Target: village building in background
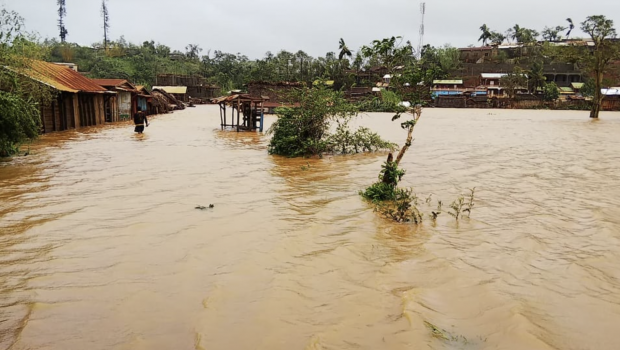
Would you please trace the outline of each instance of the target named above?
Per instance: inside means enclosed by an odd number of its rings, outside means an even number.
[[[185,91],[183,94],[173,93],[180,96],[175,96],[185,102],[190,102],[190,97],[192,102],[198,104],[206,103],[217,96],[221,88],[208,82],[205,78],[198,76],[193,76],[170,74],[161,74],[156,76],[156,87],[163,88],[170,93],[168,87],[185,87]]]
[[[246,84],[248,96],[252,96],[254,98],[261,98],[263,101],[262,106],[266,109],[268,113],[274,113],[275,108],[287,106],[291,106],[291,101],[287,98],[293,90],[305,86],[305,83],[301,82],[288,82],[284,81],[278,82],[253,81]]]
[[[185,86],[155,86],[154,85],[153,90],[158,90],[163,91],[173,96],[179,101],[184,102],[188,102],[187,87]]]

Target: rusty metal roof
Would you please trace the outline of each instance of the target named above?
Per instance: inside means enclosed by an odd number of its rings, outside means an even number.
[[[235,94],[228,96],[224,96],[212,99],[212,102],[217,104],[231,102],[239,101],[244,102],[250,101],[251,102],[260,102],[266,100],[262,97],[251,96],[247,94]]]
[[[79,92],[100,93],[104,93],[108,92],[105,88],[97,84],[90,79],[84,76],[68,67],[51,63],[40,61],[33,61],[29,68],[19,70],[18,72],[33,79],[60,91],[76,93]]]
[[[113,89],[118,91],[133,92],[137,92],[137,88],[127,80],[121,79],[92,79],[96,84],[100,85],[109,89]]]

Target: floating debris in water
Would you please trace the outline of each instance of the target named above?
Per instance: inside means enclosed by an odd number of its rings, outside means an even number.
[[[204,206],[200,205],[196,206],[195,209],[201,210],[205,210],[209,208],[214,208],[214,204],[209,204],[208,208]]]

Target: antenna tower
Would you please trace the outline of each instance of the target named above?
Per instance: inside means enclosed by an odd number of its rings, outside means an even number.
[[[424,22],[426,10],[426,4],[427,3],[423,2],[420,4],[421,22],[419,33],[420,37],[419,36],[418,54],[418,58],[421,58],[423,45],[424,45],[424,41],[425,27]]]

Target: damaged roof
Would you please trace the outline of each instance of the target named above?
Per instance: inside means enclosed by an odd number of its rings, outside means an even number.
[[[153,86],[152,90],[162,90],[170,94],[186,94],[187,92],[187,87],[185,86]]]
[[[36,60],[31,63],[29,68],[13,70],[34,80],[49,86],[59,91],[75,93],[79,92],[98,93],[104,93],[108,92],[105,88],[95,83],[95,82],[70,68],[60,65]]]
[[[109,88],[113,88],[117,90],[129,92],[135,92],[139,89],[128,81],[124,79],[92,79],[95,83],[104,87]]]

